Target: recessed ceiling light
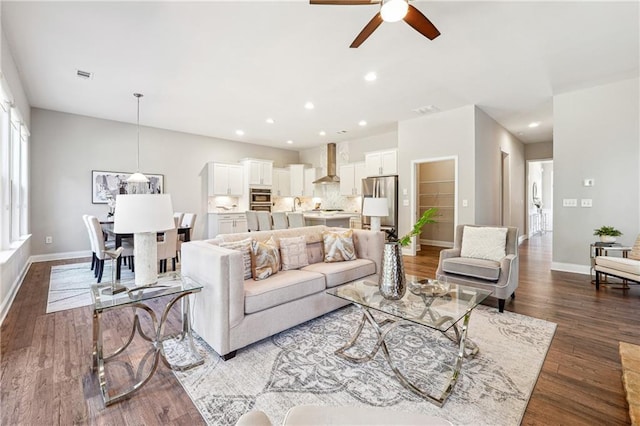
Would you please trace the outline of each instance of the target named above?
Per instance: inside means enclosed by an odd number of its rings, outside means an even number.
[[[293,141],[291,140],[287,140],[286,143],[289,144],[293,144]]]
[[[364,120],[362,120],[358,122],[359,126],[366,126],[367,124],[368,123]]]
[[[310,110],[314,109],[314,105],[313,103],[309,101],[310,102],[306,102],[304,106],[306,109]]]
[[[236,135],[241,136],[243,136],[245,134],[243,130],[237,130],[235,131]]]
[[[368,72],[364,77],[365,80],[369,82],[375,81],[377,78],[377,76],[375,72]]]
[[[268,118],[264,121],[266,121],[266,123],[270,124],[274,124],[275,122],[273,118]]]
[[[324,131],[320,131],[319,134],[321,136],[325,136],[326,134],[326,132]]]
[[[540,122],[533,122],[528,125],[529,128],[535,128],[539,126],[540,124]]]

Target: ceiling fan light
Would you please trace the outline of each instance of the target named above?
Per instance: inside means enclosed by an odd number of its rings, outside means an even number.
[[[386,22],[396,22],[404,18],[408,11],[408,2],[405,0],[388,0],[383,2],[380,12],[382,19]]]

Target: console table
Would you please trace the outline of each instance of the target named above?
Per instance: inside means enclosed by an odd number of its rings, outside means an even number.
[[[203,364],[204,359],[198,352],[193,343],[190,320],[190,304],[188,296],[201,291],[202,286],[187,278],[182,278],[179,273],[173,272],[160,275],[157,284],[136,288],[133,282],[120,282],[130,290],[112,296],[103,293],[104,289],[109,288],[111,284],[99,284],[91,286],[91,293],[93,301],[93,339],[92,370],[97,373],[104,402],[106,406],[127,398],[146,384],[156,371],[160,358],[170,369],[182,371]],[[134,339],[136,332],[145,340],[151,343],[149,351],[142,357],[135,373],[132,365],[128,364],[126,370],[135,378],[135,383],[126,389],[110,393],[107,385],[106,364],[111,361],[116,361],[120,364],[126,363],[126,359],[118,359],[118,355],[122,354]],[[103,345],[103,327],[102,314],[108,311],[125,308],[133,309],[133,325],[127,341],[120,347],[109,354],[105,355]],[[181,301],[182,315],[182,330],[175,335],[164,336],[164,328],[169,312],[178,301]],[[188,356],[188,360],[182,364],[176,364],[167,359],[165,352],[165,342],[176,338],[176,344],[182,344]],[[147,313],[151,321],[153,329],[152,335],[147,335],[141,327],[139,314],[143,311]],[[159,319],[148,302],[163,297],[168,298]],[[152,363],[147,366],[149,359]]]

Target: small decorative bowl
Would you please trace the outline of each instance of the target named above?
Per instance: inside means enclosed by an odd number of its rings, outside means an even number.
[[[444,296],[449,293],[450,288],[450,284],[446,282],[439,281],[434,279],[430,279],[423,282],[415,282],[409,283],[409,290],[414,294],[419,295],[423,295],[431,297],[440,297]]]

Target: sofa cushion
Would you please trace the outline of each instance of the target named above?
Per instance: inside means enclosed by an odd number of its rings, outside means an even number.
[[[461,257],[465,257],[490,260],[499,261],[506,256],[506,252],[505,248],[506,244],[507,228],[485,227],[479,227],[465,226],[463,231],[461,247]]]
[[[309,264],[307,253],[307,246],[305,236],[298,236],[300,237],[282,238],[279,239],[282,265],[282,269],[285,270],[298,269]]]
[[[633,259],[617,257],[603,256],[597,256],[596,259],[596,265],[627,273],[636,275],[640,275],[640,261]]]
[[[248,279],[252,278],[251,250],[252,238],[248,238],[243,240],[230,242],[220,242],[219,245],[221,247],[236,250],[241,252],[243,257],[244,273],[244,279]]]
[[[636,260],[640,260],[640,235],[639,235],[636,240],[632,248],[628,254],[628,258]]]
[[[253,280],[244,280],[245,300],[245,313],[249,314],[257,312],[316,293],[323,291],[325,287],[325,280],[323,275],[318,273],[308,271],[296,270],[291,270],[287,271],[283,271],[264,280],[257,281]]]
[[[251,259],[253,280],[262,280],[267,278],[272,275],[276,274],[280,269],[280,258],[278,249],[275,240],[271,236],[267,241],[263,242],[257,241],[252,241]]]
[[[491,260],[471,258],[471,257],[453,257],[442,261],[442,268],[444,272],[468,276],[491,281],[495,281],[499,280],[501,267],[500,262]]]
[[[350,228],[346,230],[327,231],[323,232],[324,254],[324,262],[336,262],[347,261],[356,259],[355,249],[352,236],[353,232]]]
[[[354,280],[368,276],[376,273],[376,267],[374,262],[368,259],[357,259],[347,262],[319,263],[310,265],[301,269],[304,271],[310,271],[323,274],[326,279],[326,287],[329,288],[344,284]]]

